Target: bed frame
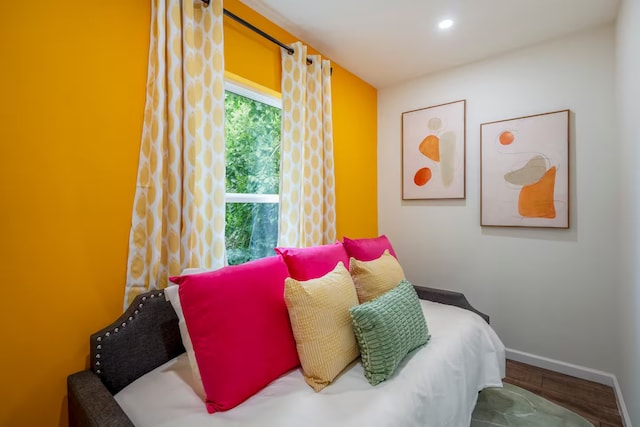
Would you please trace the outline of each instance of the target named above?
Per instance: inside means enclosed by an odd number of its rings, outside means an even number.
[[[112,396],[141,376],[184,352],[178,325],[178,319],[172,305],[166,300],[162,289],[145,293],[137,296],[128,308],[116,321],[90,336],[90,368],[70,375],[67,379],[69,426],[100,426],[121,427],[134,425]],[[475,312],[489,324],[489,316],[475,309],[462,293],[425,287],[415,286],[418,296],[423,299],[460,307]]]

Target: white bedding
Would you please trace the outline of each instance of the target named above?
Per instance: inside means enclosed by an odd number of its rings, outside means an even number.
[[[478,391],[488,386],[501,386],[505,371],[505,359],[504,346],[491,327],[473,312],[428,301],[421,301],[431,336],[428,344],[408,355],[391,379],[374,387],[366,381],[359,358],[341,374],[331,385],[317,393],[306,384],[299,368],[284,375],[237,407],[228,411],[208,414],[202,399],[194,390],[191,370],[186,352],[135,381],[116,395],[116,400],[136,426],[226,427],[243,426],[311,427],[342,426],[394,426],[463,427],[469,426]]]

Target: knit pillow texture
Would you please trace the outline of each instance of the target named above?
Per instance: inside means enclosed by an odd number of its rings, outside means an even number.
[[[427,343],[430,337],[426,321],[416,292],[409,281],[403,280],[398,286],[381,296],[369,302],[351,308],[350,313],[354,331],[360,350],[365,376],[371,385],[376,385],[390,378],[409,352]]]
[[[287,267],[281,257],[273,256],[204,273],[170,278],[172,282],[179,283],[178,291],[186,325],[193,348],[206,398],[206,407],[209,413],[228,410],[238,405],[259,391],[275,379],[299,365],[299,360],[284,298],[284,283],[288,275]]]
[[[396,258],[392,256],[388,250],[385,250],[382,256],[374,260],[368,261],[360,261],[354,258],[350,258],[350,270],[356,289],[359,302],[362,303],[369,301],[381,295],[397,286],[405,277],[403,270]]]
[[[284,297],[288,310],[297,350],[305,381],[316,391],[320,391],[331,383],[339,373],[347,367],[359,354],[358,346],[353,330],[349,309],[358,304],[356,292],[350,275],[343,263],[339,262],[332,271],[319,278],[306,281],[299,281],[292,278],[286,278]]]

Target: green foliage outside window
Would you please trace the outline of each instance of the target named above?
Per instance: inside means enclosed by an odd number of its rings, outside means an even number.
[[[267,104],[227,91],[225,95],[226,157],[226,193],[261,194],[279,194],[280,139],[281,131],[281,110]],[[278,219],[278,203],[226,203],[226,226],[225,233],[228,263],[232,265],[267,256],[273,255],[273,248],[277,243]]]

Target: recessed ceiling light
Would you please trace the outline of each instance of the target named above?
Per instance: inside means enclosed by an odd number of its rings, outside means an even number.
[[[449,19],[444,19],[438,23],[438,27],[441,29],[447,29],[453,26],[453,20]]]

